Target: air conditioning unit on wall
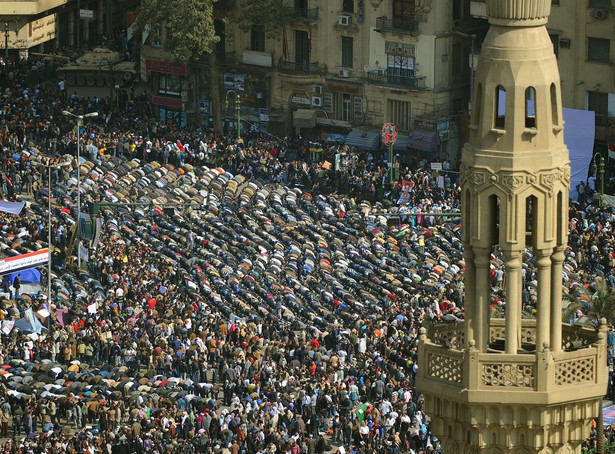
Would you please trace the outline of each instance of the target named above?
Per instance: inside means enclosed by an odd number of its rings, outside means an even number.
[[[351,16],[347,15],[342,15],[338,16],[338,25],[343,26],[350,26],[351,20]]]
[[[324,91],[324,86],[322,85],[315,85],[313,88],[313,93],[320,94],[322,94]]]
[[[323,98],[319,96],[313,96],[312,99],[312,106],[317,107],[322,107],[323,103]]]
[[[348,69],[342,68],[344,69],[340,69],[338,75],[339,77],[346,78],[350,77],[350,70]]]
[[[609,10],[603,9],[593,9],[591,10],[590,11],[590,16],[597,19],[604,19],[607,17],[608,11]]]

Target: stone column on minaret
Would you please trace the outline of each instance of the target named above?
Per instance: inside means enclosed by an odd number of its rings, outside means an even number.
[[[536,261],[538,278],[537,313],[537,333],[536,338],[537,352],[546,343],[550,343],[551,311],[551,293],[552,289],[551,282],[551,250],[536,250],[537,261]],[[559,284],[561,287],[561,275]]]
[[[476,318],[476,327],[475,338],[477,349],[481,352],[486,352],[489,341],[489,322],[490,314],[489,310],[491,302],[491,294],[489,268],[490,266],[490,250],[487,248],[474,248],[475,257],[474,259],[476,280],[475,278],[475,297],[476,301],[474,314]]]
[[[475,256],[473,248],[471,245],[465,245],[464,249],[465,269],[465,275],[464,318],[466,321],[466,329],[465,338],[466,346],[469,346],[471,341],[476,341],[477,332],[480,331],[480,325],[477,324],[476,319],[476,307],[475,303],[476,299],[475,286],[476,279]]]
[[[511,251],[504,251],[505,260],[504,258],[507,277],[506,278],[506,314],[505,321],[506,325],[505,342],[505,350],[507,354],[516,354],[520,345],[521,313],[521,271],[522,263],[520,251],[513,250]]]
[[[563,262],[565,257],[564,252],[565,246],[558,245],[551,256],[551,313],[550,320],[551,324],[550,337],[550,349],[554,352],[559,352],[562,348],[562,315],[561,311],[562,291],[562,280]]]

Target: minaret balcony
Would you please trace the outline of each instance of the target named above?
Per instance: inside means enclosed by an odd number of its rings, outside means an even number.
[[[551,351],[547,348],[542,348],[536,353],[536,320],[523,320],[520,335],[520,349],[518,354],[504,354],[505,319],[490,319],[489,345],[486,352],[481,352],[471,343],[466,348],[465,335],[465,322],[431,326],[428,335],[422,330],[419,362],[420,366],[417,378],[417,388],[421,392],[470,401],[476,403],[494,404],[502,399],[502,391],[507,391],[507,397],[519,403],[550,405],[603,395],[608,371],[606,363],[606,327],[597,332],[593,329],[562,324],[562,342],[561,351]]]

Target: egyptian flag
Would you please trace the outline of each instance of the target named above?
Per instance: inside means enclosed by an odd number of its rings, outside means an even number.
[[[615,142],[613,143],[608,143],[608,157],[611,159],[615,159]]]

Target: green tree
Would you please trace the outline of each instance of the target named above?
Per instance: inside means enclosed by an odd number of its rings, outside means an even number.
[[[218,0],[142,0],[136,23],[136,30],[139,34],[149,26],[155,34],[158,26],[166,28],[166,38],[163,42],[163,47],[172,57],[176,62],[187,63],[199,59],[204,53],[212,53],[219,38],[215,33],[213,14],[213,5]]]
[[[605,318],[610,325],[615,318],[615,291],[604,278],[598,277],[595,282],[593,293],[590,289],[580,285],[575,287],[574,291],[563,297],[569,302],[568,306],[564,309],[563,316],[564,321],[570,320],[577,310],[581,310],[587,317],[590,323],[598,330],[601,318]]]
[[[566,321],[571,319],[577,310],[581,310],[587,317],[590,324],[597,330],[600,328],[601,320],[605,319],[608,325],[612,323],[615,317],[615,290],[611,287],[606,279],[599,277],[595,281],[594,292],[585,287],[580,285],[575,287],[574,291],[564,298],[570,302],[563,312],[563,320]],[[605,441],[602,410],[602,404],[596,422],[597,454],[604,454]]]
[[[240,12],[237,18],[237,22],[240,29],[245,32],[250,31],[253,25],[263,25],[266,36],[271,39],[280,39],[282,34],[282,28],[288,17],[291,9],[286,5],[284,0],[262,0],[258,1],[250,0],[242,0]]]

